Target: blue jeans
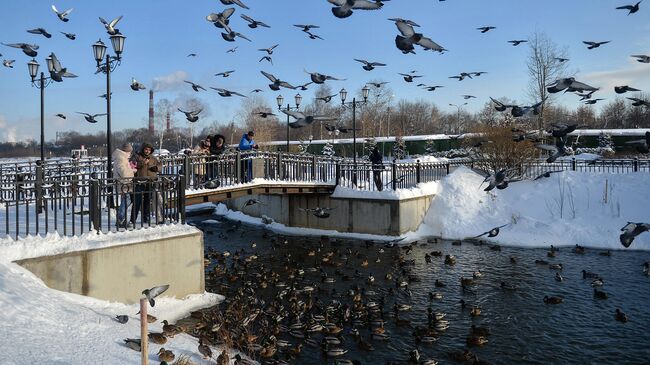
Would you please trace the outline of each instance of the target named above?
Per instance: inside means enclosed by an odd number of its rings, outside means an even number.
[[[118,227],[125,227],[127,219],[126,220],[127,210],[128,206],[130,205],[132,200],[131,195],[131,193],[122,193],[121,195],[120,204],[117,213],[117,221]]]

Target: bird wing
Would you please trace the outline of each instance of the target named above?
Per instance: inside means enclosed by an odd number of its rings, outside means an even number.
[[[188,112],[181,110],[183,109],[178,108],[177,110],[182,113],[186,114],[190,114]]]
[[[58,14],[59,14],[59,13],[55,5],[52,5],[51,7],[54,12]]]
[[[261,71],[261,72],[266,78],[270,80],[270,81],[275,83],[275,82],[279,80],[273,75],[264,71]]]
[[[231,91],[230,93],[233,95],[235,95],[243,97],[248,97],[242,94],[237,92]]]
[[[81,112],[76,112],[76,113],[90,117],[91,115],[87,113]]]
[[[8,44],[2,43],[3,45],[15,48],[23,48],[24,46],[28,46],[27,44],[23,43]]]
[[[615,9],[620,9],[631,10],[635,7],[632,5],[628,5],[624,6],[620,6]]]
[[[232,2],[241,7],[245,9],[249,9],[249,7],[244,4],[243,3],[241,0],[233,0]]]
[[[596,42],[588,41],[583,41],[584,44],[592,46],[596,44]]]
[[[558,148],[556,146],[544,144],[536,144],[535,147],[539,149],[551,152],[556,153],[558,152]]]
[[[293,86],[287,82],[283,81],[282,80],[279,84],[280,86],[291,89],[295,89],[297,88]]]
[[[295,111],[285,110],[283,108],[282,112],[296,119],[304,119],[305,117],[304,113],[303,113],[299,111]]]
[[[384,5],[380,2],[373,2],[366,0],[354,0],[352,7],[353,9],[370,10],[375,10],[379,9]]]
[[[255,20],[248,16],[244,14],[243,15],[242,13],[241,18],[251,23],[255,23]]]
[[[154,287],[149,290],[148,297],[153,298],[154,298],[165,292],[169,287],[168,283],[167,285],[158,286]]]
[[[431,50],[441,52],[445,49],[431,39],[426,37],[422,37],[417,43],[419,45],[428,50]]]
[[[227,8],[221,13],[223,18],[229,19],[228,18],[235,12],[235,8]]]
[[[119,17],[113,20],[109,23],[109,26],[112,28],[116,26],[118,22],[122,19],[123,16],[121,14]]]
[[[75,9],[73,8],[71,8],[67,10],[62,13],[61,14],[62,17],[66,17],[67,16]]]
[[[400,33],[405,37],[410,37],[414,35],[415,33],[413,26],[405,21],[401,20],[399,20],[395,22],[395,23]]]
[[[39,28],[35,28],[37,29],[33,29],[27,30],[28,33],[35,34],[41,34],[41,29]]]
[[[211,87],[210,88],[218,92],[224,93],[228,91],[226,89]]]
[[[621,231],[623,231],[627,234],[630,234],[636,227],[637,226],[636,223],[630,222],[628,222],[625,226],[621,228]]]
[[[595,91],[599,89],[594,87],[593,87],[581,82],[577,81],[573,81],[570,85],[571,88],[580,90]]]
[[[370,64],[368,61],[360,59],[354,59],[355,61],[366,64]]]
[[[99,17],[100,22],[105,25],[108,25],[108,22],[104,19],[101,17]]]
[[[242,34],[237,32],[235,32],[235,35],[239,37],[249,41],[252,42],[251,39],[248,38]]]
[[[104,113],[99,113],[101,114],[96,114],[92,115],[92,119],[93,118],[101,116],[105,116],[108,114]]]
[[[326,0],[330,3],[338,6],[342,6],[346,4],[347,0]]]
[[[74,78],[78,77],[78,76],[70,72],[66,71],[60,76],[68,78]],[[144,89],[144,86],[140,85],[139,84],[139,88]]]
[[[61,72],[62,68],[62,66],[60,62],[54,53],[51,53],[50,57],[51,57],[54,70],[58,73],[59,72]]]

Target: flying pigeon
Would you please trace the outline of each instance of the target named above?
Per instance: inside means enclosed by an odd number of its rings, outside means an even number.
[[[583,94],[577,93],[579,94],[575,94],[579,96],[580,96],[580,101],[582,101],[590,99],[593,95],[595,91],[591,91],[591,92]]]
[[[316,72],[312,72],[304,71],[309,74],[310,74],[311,81],[316,84],[323,84],[325,81],[330,80],[339,81],[343,81],[346,79],[340,79],[327,75]]]
[[[497,28],[493,26],[486,26],[482,27],[476,28],[478,30],[482,33],[486,33],[491,30],[496,29]]]
[[[225,78],[231,76],[229,75],[235,72],[235,70],[231,70],[229,71],[221,72],[214,75],[217,76],[221,76]]]
[[[555,170],[553,171],[547,171],[541,174],[534,179],[534,180],[538,180],[544,178],[548,178],[550,177],[552,173],[557,173],[565,171],[563,170]]]
[[[323,38],[317,35],[310,32],[305,32],[307,33],[309,38],[313,40],[316,39],[324,40],[323,39]]]
[[[264,71],[261,71],[262,74],[272,82],[273,83],[268,85],[271,90],[277,91],[282,87],[288,88],[291,89],[295,89],[295,87],[288,83],[278,79],[273,75]]]
[[[326,0],[336,6],[332,8],[332,12],[335,17],[340,18],[347,18],[353,14],[353,10],[375,10],[380,9],[384,6],[383,2],[388,0],[377,1],[361,0]]]
[[[270,28],[270,26],[261,21],[254,20],[254,19],[250,17],[243,14],[240,17],[249,23],[248,26],[251,28],[257,28],[258,26],[263,27]]]
[[[529,41],[527,40],[511,40],[507,42],[512,44],[512,46],[517,46],[521,44],[521,43],[525,43]]]
[[[637,58],[637,61],[641,63],[650,63],[650,56],[646,55],[633,55],[630,57]]]
[[[476,98],[476,96],[470,95],[462,95],[462,97],[466,100],[468,100],[472,98]]]
[[[557,57],[554,59],[561,63],[563,63],[569,61],[569,59],[565,58]]]
[[[356,61],[365,64],[362,67],[364,70],[369,71],[373,70],[375,67],[382,66],[386,66],[386,64],[377,62],[370,62],[365,60],[359,59],[353,59]]]
[[[307,126],[316,121],[328,121],[336,119],[334,118],[324,116],[312,115],[307,115],[302,112],[298,111],[293,111],[282,109],[282,112],[296,119],[294,122],[289,123],[290,128],[299,128]]]
[[[63,68],[60,62],[54,53],[50,53],[50,57],[52,60],[53,69],[50,73],[51,79],[56,82],[63,82],[63,77],[70,78],[75,78],[78,76],[67,71],[67,68]]]
[[[115,27],[120,20],[121,20],[123,16],[121,14],[119,17],[115,19],[110,22],[108,22],[101,17],[99,17],[100,22],[103,24],[106,30],[109,35],[115,35],[120,34],[119,29],[115,28]]]
[[[474,238],[478,238],[484,236],[484,235],[488,235],[489,238],[496,237],[499,233],[501,228],[502,228],[508,225],[509,224],[507,224],[493,228],[488,231],[474,237]]]
[[[132,81],[130,86],[133,91],[137,91],[146,89],[146,87],[142,84],[138,82],[135,78],[132,78]]]
[[[272,112],[268,111],[261,111],[259,112],[255,112],[254,114],[262,118],[266,118],[270,116],[274,116],[277,115]]]
[[[414,53],[414,46],[415,44],[419,45],[426,50],[441,52],[447,51],[442,47],[431,39],[424,36],[423,34],[415,32],[414,27],[419,27],[419,25],[412,21],[399,18],[391,18],[387,20],[394,21],[401,35],[396,36],[395,41],[396,47],[405,54]]]
[[[235,53],[238,47],[237,46],[233,48],[227,50],[226,53]]]
[[[166,291],[169,287],[169,285],[164,285],[160,286],[156,286],[152,288],[143,290],[141,294],[145,295],[151,306],[152,307],[156,306],[155,305],[155,301],[154,299]]]
[[[601,98],[597,98],[595,99],[590,99],[585,101],[585,104],[588,105],[593,105],[597,103],[599,101],[606,100]]]
[[[592,41],[583,41],[584,45],[585,44],[589,46],[587,48],[591,50],[592,49],[600,47],[600,46],[611,42],[609,41],[596,42]]]
[[[305,91],[309,89],[307,87],[313,83],[313,82],[309,81],[311,82],[308,82],[302,85],[298,85],[297,84],[296,89],[302,90],[300,91]]]
[[[263,92],[263,90],[261,89],[255,89],[250,92],[252,93],[256,93]]]
[[[56,14],[59,19],[64,22],[68,22],[69,21],[68,16],[73,10],[75,8],[71,8],[63,12],[59,12],[54,4],[51,7],[52,9]]]
[[[620,241],[623,246],[627,248],[631,245],[636,236],[640,235],[641,233],[646,232],[650,230],[650,224],[644,223],[637,223],[629,222],[620,230],[624,232],[620,236]]]
[[[251,42],[251,40],[242,34],[238,32],[233,31],[229,26],[225,25],[223,28],[227,33],[222,32],[221,34],[223,39],[229,42],[234,42],[236,37],[238,37],[242,38]]]
[[[262,49],[258,49],[258,51],[268,52],[267,53],[268,55],[272,55],[274,50],[278,45],[279,44],[276,44],[268,48]]]
[[[556,93],[565,90],[572,92],[585,92],[598,90],[598,89],[583,83],[575,80],[575,78],[571,77],[556,80],[555,82],[547,86],[547,91],[550,93]]]
[[[249,199],[247,200],[246,200],[242,206],[241,205],[240,211],[249,206],[257,204],[263,205],[267,205],[261,201],[257,199]]]
[[[64,114],[58,113],[60,114],[56,114],[56,116],[62,119],[67,119],[67,118]]]
[[[106,113],[98,114],[91,115],[91,114],[80,112],[76,112],[79,114],[85,115],[84,116],[85,120],[90,123],[97,123],[97,121],[95,118],[99,116],[103,116],[107,115]]]
[[[629,10],[629,11],[627,15],[633,14],[639,11],[639,6],[642,1],[642,0],[633,5],[629,5],[617,7],[616,9],[623,10]]]
[[[627,99],[631,100],[633,101],[632,105],[635,106],[645,106],[649,108],[650,108],[650,102],[642,99],[636,98],[632,98],[628,97]]]
[[[366,84],[373,86],[377,88],[379,88],[384,85],[390,82],[369,82]]]
[[[474,170],[485,176],[485,178],[479,186],[479,188],[486,182],[488,182],[488,186],[483,191],[492,191],[495,187],[501,190],[506,188],[508,185],[508,177],[509,169],[502,169],[493,174],[480,170]]]
[[[47,32],[44,28],[40,28],[40,27],[38,28],[27,30],[27,32],[33,34],[42,35],[46,37],[47,38],[51,38],[52,36],[51,34]]]
[[[245,9],[249,9],[249,7],[244,4],[243,3],[241,0],[220,0],[222,4],[227,5],[237,5]]]
[[[186,56],[188,57],[197,57],[197,54],[195,53],[191,53]]]
[[[334,95],[323,96],[325,97],[320,97],[316,98],[316,100],[320,100],[326,102],[324,103],[329,103],[332,99],[334,97],[338,95],[339,94],[332,94]]]
[[[71,33],[61,32],[65,37],[71,40],[75,40],[76,38],[76,34]]]
[[[627,86],[628,85],[625,85],[621,86],[616,86],[614,87],[614,91],[618,94],[622,94],[628,92],[636,92],[641,91],[641,90]]]
[[[438,88],[444,87],[445,86],[436,85],[434,86],[425,86],[424,88],[428,91],[434,91]]]
[[[495,104],[495,109],[496,111],[503,112],[507,110],[508,108],[512,108],[514,106],[505,104],[491,97],[490,96],[491,101]]]
[[[199,120],[199,116],[198,115],[202,112],[202,108],[197,111],[192,111],[188,112],[184,111],[179,108],[178,107],[178,111],[179,111],[184,114],[185,114],[186,118],[189,122],[196,122]]]
[[[413,82],[414,79],[417,78],[424,77],[421,75],[417,75],[407,74],[399,73],[399,75],[403,76],[403,78],[405,81],[410,83]]]
[[[294,27],[302,28],[302,31],[305,32],[309,32],[311,29],[316,28],[320,28],[319,26],[315,25],[309,25],[295,24]]]
[[[273,64],[272,57],[267,55],[265,56],[264,56],[257,62],[267,61],[272,64]]]
[[[12,68],[14,67],[13,64],[15,61],[16,60],[3,60],[3,66],[10,68]]]
[[[213,23],[215,27],[219,28],[223,28],[229,24],[229,19],[235,11],[235,8],[226,8],[223,12],[219,13],[212,13],[206,16],[206,20]]]
[[[542,150],[547,151],[552,153],[546,160],[547,163],[551,163],[556,161],[560,157],[566,155],[565,142],[564,138],[556,138],[556,144],[554,145],[540,144],[536,144],[535,147]]]
[[[650,132],[646,132],[645,134],[645,138],[639,140],[627,141],[626,144],[633,145],[635,145],[637,150],[641,153],[646,153],[650,152]]]
[[[566,136],[576,130],[580,126],[577,124],[570,124],[554,123],[556,124],[551,124],[551,129],[547,130],[547,132],[551,134],[553,137],[558,138],[562,138]]]
[[[107,94],[105,93],[99,96],[98,97],[102,98],[107,99]],[[112,97],[112,92],[110,94]]]
[[[234,95],[240,96],[243,97],[248,97],[244,95],[237,92],[231,91],[226,89],[210,87],[212,89],[218,92],[219,95],[223,97],[230,97]]]
[[[516,118],[522,117],[526,115],[528,115],[532,113],[534,115],[539,115],[540,111],[540,107],[543,105],[546,100],[546,99],[543,100],[531,106],[523,106],[523,107],[515,105],[509,106],[512,108],[511,111],[511,115]]]
[[[199,89],[206,91],[208,91],[205,88],[200,85],[194,83],[190,81],[184,80],[184,82],[190,84],[192,88],[194,91],[199,92]]]

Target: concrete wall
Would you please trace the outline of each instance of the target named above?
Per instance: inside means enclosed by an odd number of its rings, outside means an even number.
[[[263,194],[232,199],[226,202],[227,206],[233,210],[242,210],[245,214],[257,217],[264,215],[272,218],[277,222],[293,227],[300,227],[360,233],[387,235],[400,235],[407,232],[416,230],[422,221],[430,205],[433,195],[401,200],[389,200],[342,198],[332,198],[327,194],[302,194],[283,195]],[[333,209],[329,218],[321,219],[299,209],[328,206]],[[243,204],[250,198],[260,199],[264,205],[256,204],[242,209]]]
[[[203,257],[203,237],[201,232],[191,233],[187,234],[132,244],[70,253],[66,254],[21,260],[16,262],[32,272],[51,288],[101,299],[129,304],[136,303],[142,296],[142,290],[158,285],[169,284],[169,289],[162,295],[181,298],[187,295],[205,292]]]

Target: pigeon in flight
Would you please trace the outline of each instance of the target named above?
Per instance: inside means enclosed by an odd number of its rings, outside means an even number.
[[[491,30],[496,29],[497,28],[493,26],[486,26],[482,27],[476,28],[478,30],[482,33],[486,33]]]
[[[71,33],[61,32],[65,37],[71,40],[75,40],[76,38],[76,34]]]
[[[499,233],[501,228],[505,227],[509,224],[506,224],[501,226],[495,227],[493,228],[488,231],[474,237],[472,238],[477,238],[481,237],[485,235],[488,235],[489,238],[496,237]]]
[[[556,93],[561,91],[566,90],[570,92],[585,92],[598,90],[598,89],[578,81],[577,82],[575,78],[571,77],[557,80],[546,88],[549,93]]]
[[[318,39],[323,40],[323,38],[318,35],[314,34],[310,32],[305,32],[307,33],[309,38],[313,40]]]
[[[383,7],[383,2],[388,0],[377,1],[361,0],[326,0],[336,6],[332,8],[332,12],[335,17],[340,18],[346,18],[352,15],[354,10],[377,10]]]
[[[599,101],[606,100],[601,98],[597,98],[595,99],[590,99],[585,101],[585,104],[588,105],[593,105],[597,103]]]
[[[254,20],[254,19],[246,15],[242,14],[241,17],[243,19],[249,23],[248,26],[248,27],[252,28],[263,27],[270,28],[270,26],[265,23],[261,21]]]
[[[646,55],[633,55],[630,57],[637,58],[637,61],[641,63],[650,63],[650,56]]]
[[[466,100],[468,100],[472,98],[476,98],[476,96],[470,95],[462,95],[462,97]]]
[[[184,82],[190,84],[192,88],[195,92],[199,92],[199,89],[206,91],[208,91],[205,88],[200,85],[194,83],[190,81],[184,80]]]
[[[584,44],[588,45],[587,49],[594,49],[600,47],[600,46],[611,42],[609,41],[596,42],[592,41],[583,41]]]
[[[472,79],[472,77],[470,73],[466,73],[464,72],[457,76],[452,76],[448,78],[454,78],[459,80],[457,81],[462,81],[466,78],[468,78]]]
[[[250,92],[252,93],[256,93],[263,92],[263,90],[261,89],[255,89]]]
[[[628,99],[633,101],[632,105],[636,107],[644,106],[650,108],[650,101],[647,101],[642,99],[636,98],[632,98],[628,97],[627,99]]]
[[[145,295],[151,306],[152,307],[156,306],[155,305],[155,301],[154,299],[166,291],[169,287],[169,285],[164,285],[160,286],[156,286],[149,289],[142,290],[142,294]]]
[[[268,48],[262,49],[258,49],[258,51],[267,52],[268,55],[272,55],[274,50],[279,44],[276,44]]]
[[[39,28],[41,27],[38,28],[27,30],[27,32],[33,34],[42,35],[47,38],[51,38],[53,36],[43,28]]]
[[[534,180],[538,180],[544,178],[550,178],[550,177],[552,173],[559,173],[565,171],[563,170],[555,170],[553,171],[547,171],[541,174],[534,179]]]
[[[375,87],[376,88],[382,88],[380,87],[386,84],[390,82],[368,82],[367,85],[370,85]]]
[[[546,99],[543,100],[531,106],[525,106],[521,107],[516,105],[511,106],[511,115],[516,118],[522,117],[526,115],[528,115],[532,113],[534,115],[539,115],[540,111],[540,107],[543,105],[546,100]]]
[[[563,63],[569,61],[569,59],[565,58],[557,57],[554,59],[561,63]]]
[[[339,81],[343,81],[346,79],[340,79],[327,75],[316,72],[312,72],[304,71],[309,74],[310,74],[310,77],[313,83],[318,84],[323,84],[325,81],[330,80]]]
[[[199,115],[202,111],[202,109],[200,109],[197,111],[189,111],[189,112],[181,110],[182,109],[178,108],[178,111],[184,114],[185,114],[186,118],[189,122],[197,122],[199,119]]]
[[[316,100],[320,100],[326,103],[329,103],[332,99],[334,97],[338,95],[339,94],[332,94],[334,95],[323,96],[325,97],[320,97],[316,98]]]
[[[642,1],[642,0],[633,5],[629,5],[617,7],[616,9],[623,10],[629,10],[628,14],[627,15],[633,14],[639,11],[639,6]]]
[[[416,78],[424,77],[421,75],[416,75],[399,73],[399,75],[403,76],[403,78],[405,81],[410,83],[414,81],[415,77]]]
[[[556,124],[551,124],[551,129],[550,129],[546,131],[551,134],[554,137],[559,138],[563,138],[574,131],[579,128],[579,124],[570,124],[554,123]]]
[[[197,54],[195,53],[191,53],[186,56],[188,57],[197,57]]]
[[[84,115],[85,120],[90,123],[94,123],[93,124],[98,122],[95,118],[100,116],[104,116],[108,114],[104,113],[100,114],[91,114],[80,112],[76,112],[79,114]]]
[[[377,67],[381,66],[385,66],[387,65],[382,63],[376,62],[370,62],[365,60],[359,59],[353,59],[356,61],[364,64],[365,65],[361,67],[365,70],[368,71],[374,70],[376,66]]]
[[[219,13],[212,13],[206,16],[206,20],[213,23],[215,27],[219,28],[223,28],[229,24],[229,19],[235,11],[235,8],[226,8],[223,12]]]
[[[258,112],[255,112],[254,114],[262,118],[266,118],[270,116],[275,116],[277,115],[272,112],[268,111],[262,111]]]
[[[60,62],[54,53],[50,53],[50,58],[52,59],[53,71],[50,72],[50,76],[53,81],[58,82],[63,82],[63,77],[70,78],[74,78],[78,76],[67,71],[67,68],[63,68]]]
[[[620,230],[624,232],[620,236],[620,241],[622,245],[626,248],[630,246],[635,238],[642,233],[650,230],[650,224],[644,223],[637,223],[629,222]]]
[[[325,208],[318,207],[314,208],[298,208],[302,211],[313,214],[315,217],[320,218],[329,218],[330,216],[330,211],[336,209],[334,208]]]
[[[257,199],[249,199],[247,200],[246,200],[242,206],[241,205],[240,211],[249,206],[251,206],[256,204],[263,205],[267,205],[261,201]]]
[[[265,56],[264,56],[257,62],[267,61],[273,65],[272,57],[267,55]]]
[[[517,46],[521,44],[522,43],[526,43],[529,41],[527,40],[511,40],[507,42],[512,44],[512,46]]]
[[[270,89],[276,91],[280,90],[280,87],[283,87],[291,89],[295,89],[295,87],[288,83],[284,81],[278,79],[273,75],[264,71],[260,72],[268,79],[273,83],[268,85]]]
[[[636,92],[641,91],[641,90],[627,86],[628,85],[625,85],[621,86],[615,86],[614,89],[615,93],[619,94],[623,94],[627,92]]]
[[[645,138],[639,140],[627,141],[626,144],[632,145],[636,146],[636,149],[641,153],[648,153],[650,150],[650,132],[646,132],[645,134]]]
[[[595,92],[596,91],[591,91],[591,92],[583,94],[577,93],[576,95],[580,96],[580,101],[582,101],[586,100],[591,99],[591,98]]]
[[[482,75],[488,73],[486,72],[472,72],[470,73],[474,76],[479,77]],[[463,73],[460,74],[463,75]]]
[[[305,25],[299,24],[295,24],[294,27],[302,28],[302,31],[305,32],[310,32],[310,30],[316,28],[320,28],[320,26],[314,25],[309,25],[311,24]]]
[[[547,163],[551,163],[555,162],[558,158],[567,154],[565,146],[565,138],[556,138],[556,145],[540,144],[536,144],[535,147],[542,150],[547,151],[552,153],[546,160]]]
[[[330,121],[336,119],[330,117],[314,115],[306,115],[305,113],[298,111],[293,111],[282,109],[282,112],[296,119],[294,122],[289,123],[290,128],[299,128],[307,126],[316,121]]]
[[[226,53],[235,53],[238,47],[237,46],[233,48],[227,50]]]
[[[120,20],[121,20],[123,16],[121,14],[119,17],[115,19],[110,22],[108,22],[101,17],[99,17],[100,22],[103,24],[106,30],[109,35],[115,35],[120,34],[119,29],[115,28],[115,27]]]
[[[249,9],[249,7],[244,4],[241,0],[220,0],[222,4],[227,5],[237,5],[245,9]]]
[[[231,91],[226,89],[210,87],[212,89],[216,91],[217,91],[218,94],[223,97],[230,97],[234,95],[240,96],[243,97],[248,97],[244,95],[237,92]]]
[[[68,22],[70,20],[67,18],[69,15],[73,10],[73,8],[71,8],[63,12],[58,11],[58,10],[55,5],[50,6],[60,20],[64,22]]]
[[[309,89],[307,87],[313,83],[313,82],[309,81],[311,82],[308,82],[302,85],[298,85],[297,84],[296,89],[302,90],[300,91],[305,91]]]
[[[435,86],[425,86],[424,89],[428,90],[426,91],[430,91],[432,92],[436,90],[438,88],[445,87],[443,86],[437,85]]]
[[[58,114],[56,114],[56,116],[62,119],[67,119],[67,118],[64,114],[60,113]]]
[[[490,96],[491,101],[495,104],[495,110],[500,112],[504,112],[505,111],[509,108],[511,108],[514,106],[512,105],[508,105],[501,102],[491,97]]]
[[[488,186],[483,191],[492,191],[495,187],[501,190],[505,189],[508,185],[509,182],[508,177],[509,169],[502,169],[493,174],[480,170],[474,170],[485,176],[485,178],[479,187],[479,188],[486,182],[488,182]]]
[[[103,94],[99,96],[98,97],[102,98],[107,99],[107,97],[108,97],[106,93]],[[110,94],[112,98],[112,91]]]
[[[234,31],[227,25],[223,27],[224,29],[227,33],[222,32],[221,34],[223,39],[229,42],[234,42],[236,37],[238,37],[242,38],[251,42],[251,40],[242,34]]]
[[[230,75],[231,74],[235,72],[235,70],[231,70],[229,71],[221,72],[214,75],[217,76],[221,76],[225,78],[229,77]]]
[[[145,90],[146,88],[144,85],[139,82],[134,78],[132,78],[131,84],[130,86],[133,91]]]
[[[396,47],[405,54],[414,53],[414,46],[415,44],[419,45],[426,50],[441,52],[447,51],[442,47],[429,38],[425,37],[423,34],[415,32],[414,27],[419,27],[419,25],[412,21],[399,18],[391,18],[387,20],[394,21],[401,35],[396,36],[395,41]]]
[[[3,60],[3,66],[10,68],[12,68],[14,67],[13,64],[15,61],[16,60]]]

